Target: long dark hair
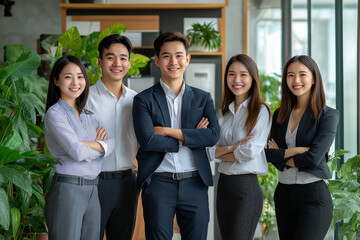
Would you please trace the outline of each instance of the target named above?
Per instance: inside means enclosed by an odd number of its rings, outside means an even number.
[[[318,115],[325,105],[326,101],[321,74],[317,64],[311,57],[304,55],[298,55],[293,57],[285,64],[282,75],[281,94],[282,95],[281,99],[277,121],[278,124],[284,124],[290,115],[293,106],[296,104],[297,100],[296,96],[292,93],[288,87],[287,82],[287,74],[289,65],[295,62],[299,62],[303,64],[311,71],[314,83],[311,88],[311,91],[308,106],[313,114],[313,118],[316,119]]]
[[[79,113],[81,113],[86,103],[88,97],[90,84],[86,69],[82,62],[81,63],[80,59],[74,56],[70,55],[66,55],[58,59],[54,65],[50,75],[46,106],[46,111],[53,105],[58,102],[61,96],[59,87],[55,85],[55,80],[58,80],[61,72],[66,65],[70,63],[73,63],[79,66],[83,74],[86,81],[86,85],[84,90],[80,96],[76,99],[76,103],[75,104]]]
[[[235,96],[228,86],[227,83],[227,77],[230,66],[235,62],[239,62],[243,63],[248,70],[252,78],[252,85],[249,90],[248,97],[251,97],[248,110],[249,114],[245,124],[246,130],[249,135],[255,125],[257,120],[260,109],[262,104],[266,106],[269,113],[269,121],[271,118],[271,112],[268,106],[263,100],[260,94],[260,85],[259,72],[256,63],[248,56],[244,54],[239,54],[230,58],[226,66],[224,77],[223,82],[224,80],[224,93],[222,101],[220,108],[224,116],[229,110],[229,104],[235,100]]]

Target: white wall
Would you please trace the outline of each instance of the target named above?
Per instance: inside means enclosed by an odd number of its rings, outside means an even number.
[[[234,55],[241,53],[243,53],[243,0],[228,0],[228,5],[226,8],[226,61]]]
[[[61,11],[58,5],[62,0],[12,0],[16,2],[12,7],[12,17],[4,17],[4,6],[0,4],[0,60],[3,61],[4,53],[4,46],[12,44],[22,44],[28,47],[35,52],[37,51],[37,41],[41,34],[61,34]]]

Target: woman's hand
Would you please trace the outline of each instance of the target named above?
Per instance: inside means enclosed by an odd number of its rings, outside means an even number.
[[[247,141],[254,137],[256,135],[253,134],[251,134],[246,137],[241,141],[235,145],[234,144],[234,149],[232,150],[234,150],[239,146],[244,144],[248,142]]]
[[[307,147],[296,147],[297,154],[301,154],[309,150],[311,148]]]
[[[289,159],[285,164],[287,166],[291,167],[295,167],[294,160],[293,158]]]
[[[103,126],[99,126],[96,131],[96,137],[95,141],[105,141],[107,139],[108,135],[107,136],[107,131]]]
[[[208,118],[206,118],[202,117],[202,118],[198,124],[196,128],[196,129],[207,128],[207,127],[209,123]]]
[[[274,139],[272,139],[268,141],[268,148],[271,149],[280,149],[276,142],[275,143]]]

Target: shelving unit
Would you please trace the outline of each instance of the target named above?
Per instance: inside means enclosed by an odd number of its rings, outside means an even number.
[[[216,89],[222,89],[222,85],[221,81],[225,67],[225,50],[226,46],[225,19],[225,8],[228,4],[228,0],[223,3],[211,3],[207,4],[203,3],[185,4],[82,4],[62,3],[58,4],[62,12],[62,32],[66,32],[67,16],[71,16],[74,21],[109,21],[112,17],[117,18],[121,18],[129,23],[122,22],[129,31],[133,26],[130,26],[135,16],[144,17],[151,16],[159,20],[153,22],[160,32],[168,31],[170,30],[183,32],[184,18],[218,18],[218,29],[222,39],[223,44],[217,52],[191,52],[193,62],[209,62],[213,61],[216,65]],[[135,48],[137,52],[152,50],[152,46],[140,46]],[[216,99],[221,99],[222,92],[221,90],[216,93]],[[141,26],[146,25],[137,23],[132,25]],[[149,20],[144,20],[147,25]],[[216,105],[220,105],[218,100]]]

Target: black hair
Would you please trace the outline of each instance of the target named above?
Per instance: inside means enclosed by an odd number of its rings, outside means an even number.
[[[190,44],[188,39],[186,36],[179,32],[173,31],[169,31],[161,34],[155,39],[154,44],[155,53],[158,58],[160,53],[161,48],[165,42],[179,41],[183,43],[187,54],[189,53]]]
[[[53,105],[58,102],[61,96],[60,89],[54,82],[59,79],[60,74],[64,67],[70,63],[73,63],[79,66],[83,74],[86,81],[86,85],[84,90],[81,94],[76,100],[76,104],[77,110],[81,113],[86,103],[88,96],[90,83],[85,66],[84,65],[79,58],[71,55],[65,55],[58,59],[54,65],[51,72],[49,82],[48,92],[47,94],[46,111]]]
[[[119,34],[112,34],[102,39],[98,46],[99,56],[100,59],[102,59],[102,54],[103,56],[104,49],[109,49],[112,44],[119,43],[124,45],[127,49],[129,53],[129,57],[132,50],[132,44],[130,40],[126,37]]]

